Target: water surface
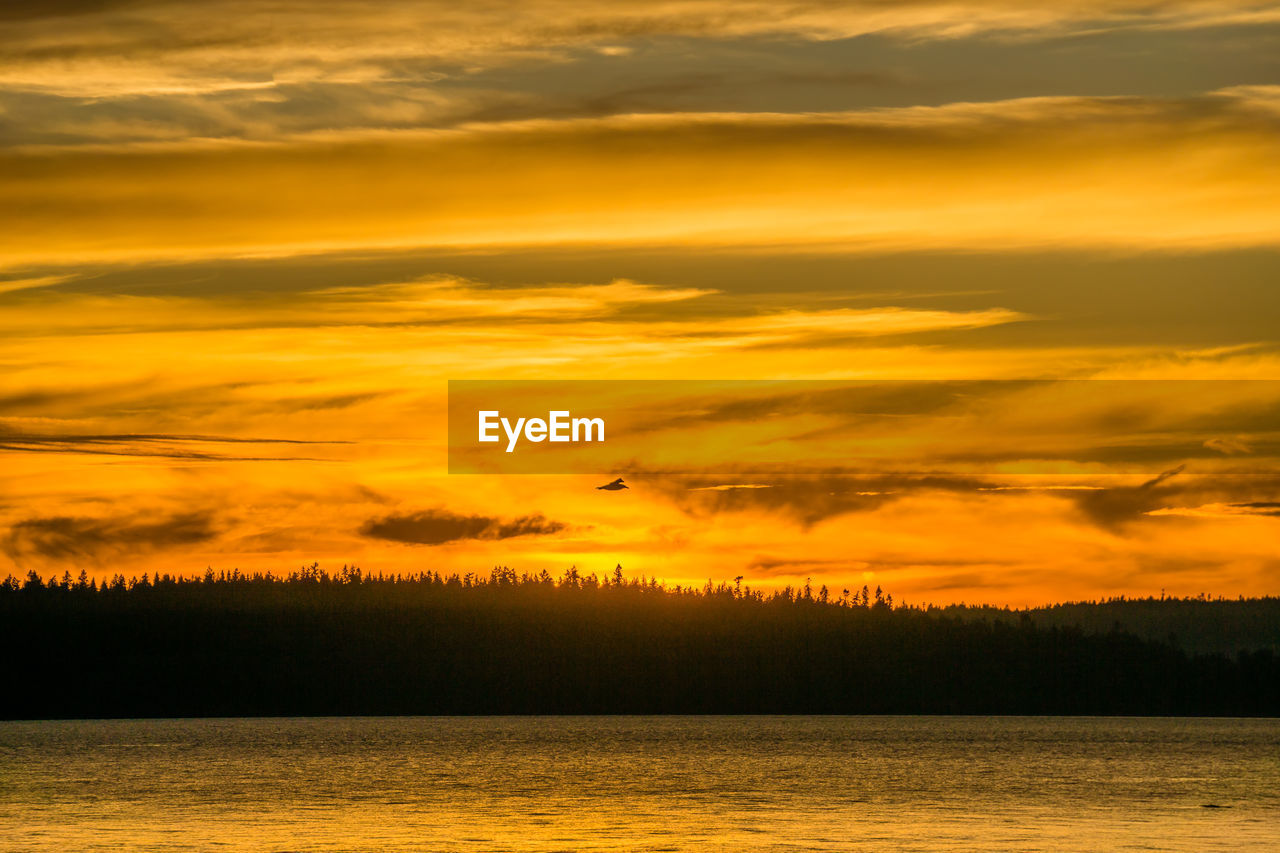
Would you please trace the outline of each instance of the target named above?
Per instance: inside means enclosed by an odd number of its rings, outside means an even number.
[[[857,717],[547,717],[539,718],[389,718],[0,722],[0,846],[6,851],[146,850],[151,851],[723,851],[1269,851],[1280,850],[1280,721],[1213,719]]]

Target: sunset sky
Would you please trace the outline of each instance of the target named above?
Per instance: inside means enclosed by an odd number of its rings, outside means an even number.
[[[881,585],[902,602],[1027,604],[1118,595],[1280,593],[1280,383],[1135,383],[1129,397],[1114,383],[1072,383],[1044,398],[1034,387],[1005,401],[1018,441],[957,433],[943,423],[895,444],[896,426],[876,434],[892,467],[801,466],[796,442],[842,426],[839,415],[803,400],[764,433],[752,411],[685,424],[678,441],[715,457],[707,476],[664,476],[661,443],[607,475],[448,475],[445,389],[448,379],[680,380],[1280,380],[1280,5],[1243,2],[768,2],[753,0],[431,2],[60,0],[0,8],[0,573],[288,570],[313,562],[372,571],[623,570],[681,583]],[[780,441],[775,471],[720,477],[745,441]],[[837,429],[820,437],[827,463],[852,439]],[[608,494],[593,487],[622,473],[632,488]]]

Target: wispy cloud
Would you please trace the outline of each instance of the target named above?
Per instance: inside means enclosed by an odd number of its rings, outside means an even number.
[[[542,341],[538,349],[546,349],[547,324],[573,324],[573,341],[607,340],[623,348],[651,343],[661,346],[700,342],[709,347],[769,346],[851,337],[876,337],[983,328],[1027,319],[1024,315],[1000,307],[960,312],[902,307],[786,309],[744,314],[694,307],[679,315],[631,316],[640,309],[660,309],[717,293],[714,289],[665,286],[617,280],[604,284],[505,287],[443,277],[419,282],[321,289],[317,291],[248,297],[64,294],[50,293],[9,306],[0,325],[10,336],[65,334],[96,335],[152,332],[247,331],[252,329],[397,328],[430,327],[442,335],[473,341],[487,333],[492,339]]]
[[[73,280],[76,276],[68,274],[62,275],[51,275],[26,278],[18,278],[0,279],[0,294],[22,291],[55,286]]]
[[[683,0],[663,4],[634,0],[589,6],[570,0],[537,0],[496,6],[391,0],[374,8],[345,0],[255,7],[224,0],[194,4],[171,1],[34,4],[22,12],[9,11],[0,21],[7,34],[1,85],[78,97],[124,97],[162,93],[216,93],[322,80],[376,80],[429,71],[496,67],[529,60],[564,61],[578,48],[624,57],[630,44],[661,38],[739,39],[764,37],[824,41],[881,33],[907,39],[953,39],[987,34],[1022,38],[1113,29],[1186,29],[1274,22],[1278,16],[1272,5],[1241,0],[1167,0],[1155,4],[1118,0],[1032,5],[995,0],[830,3],[823,0]]]
[[[137,514],[96,517],[60,516],[28,518],[13,524],[0,543],[5,553],[17,562],[33,557],[54,561],[90,560],[96,562],[122,556],[132,556],[210,541],[218,534],[215,518],[210,512],[195,511],[160,515]]]
[[[508,519],[479,515],[463,515],[442,508],[405,514],[393,514],[369,520],[360,529],[361,534],[367,537],[402,543],[422,545],[437,545],[466,540],[501,540],[527,536],[544,536],[558,533],[566,529],[567,525],[546,518],[539,514]]]
[[[1240,503],[1215,503],[1184,507],[1164,507],[1147,511],[1147,515],[1155,517],[1169,516],[1208,519],[1262,517],[1280,517],[1280,501],[1253,501]]]
[[[157,296],[47,293],[10,305],[0,326],[11,334],[65,332],[92,334],[263,328],[441,326],[453,323],[497,323],[527,320],[569,322],[610,316],[628,308],[662,305],[694,299],[716,292],[709,289],[668,287],[618,280],[603,284],[571,284],[517,288],[494,286],[446,277],[435,277],[423,281],[321,289],[304,293],[256,294],[228,298],[217,294]],[[863,325],[874,325],[878,319],[872,316]],[[954,325],[963,325],[964,318],[951,320]],[[886,315],[883,322],[891,323],[894,317]],[[984,318],[968,318],[977,325]],[[910,324],[910,311],[903,322]]]
[[[911,474],[857,475],[841,472],[827,475],[804,475],[790,476],[762,484],[726,485],[703,485],[706,479],[664,475],[650,476],[632,473],[631,480],[638,480],[694,517],[704,518],[725,513],[775,513],[807,526],[845,514],[874,512],[892,502],[924,493],[974,494],[990,486],[992,481],[972,476]]]
[[[521,122],[453,131],[319,136],[285,143],[204,142],[94,150],[79,148],[0,153],[0,168],[9,176],[0,189],[0,224],[9,234],[0,263],[274,254],[377,248],[590,245],[839,247],[842,251],[945,248],[1090,247],[1173,249],[1273,245],[1280,230],[1280,174],[1271,155],[1280,115],[1256,94],[1231,93],[1189,99],[1049,98],[833,114],[690,114],[553,122]]]
[[[0,451],[39,453],[77,453],[94,455],[152,457],[181,460],[256,461],[317,461],[299,456],[264,455],[250,455],[224,452],[218,445],[301,445],[334,444],[300,439],[148,434],[35,434],[5,431],[0,424]]]
[[[743,403],[705,397],[636,408],[644,445],[603,465],[633,488],[599,493],[600,477],[449,477],[443,473],[446,379],[962,379],[1088,376],[1231,379],[1280,377],[1273,318],[1280,242],[1280,88],[1271,84],[1280,12],[1250,0],[1104,0],[1036,5],[1010,0],[673,0],[458,2],[55,0],[0,4],[0,576],[39,562],[97,570],[277,569],[312,560],[390,570],[432,568],[472,572],[500,560],[520,570],[625,567],[682,583],[744,574],[761,582],[860,585],[865,574],[916,600],[974,596],[1010,602],[1172,589],[1259,593],[1275,587],[1276,395],[1217,382],[1177,391],[1011,388],[977,418],[978,390],[801,396],[769,391]]]

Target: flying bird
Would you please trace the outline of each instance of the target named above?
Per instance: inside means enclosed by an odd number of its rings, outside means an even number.
[[[623,482],[623,478],[618,478],[613,481],[605,485],[597,486],[597,490],[606,490],[615,491],[629,488]]]

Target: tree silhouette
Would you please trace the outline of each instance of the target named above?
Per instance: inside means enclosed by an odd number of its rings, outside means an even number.
[[[285,575],[208,570],[195,578],[156,572],[128,580],[121,572],[99,585],[84,573],[46,580],[34,572],[0,582],[0,639],[11,651],[39,647],[40,655],[15,654],[6,658],[0,717],[508,713],[760,713],[1280,714],[1280,599],[1120,599],[1021,611],[984,607],[897,607],[882,587],[832,599],[826,586],[763,592],[736,578],[730,583],[668,587],[649,577],[625,577],[619,565],[605,580],[572,566],[557,580],[545,571],[520,574],[502,565],[486,573],[373,575],[353,566],[332,573],[312,564]]]

